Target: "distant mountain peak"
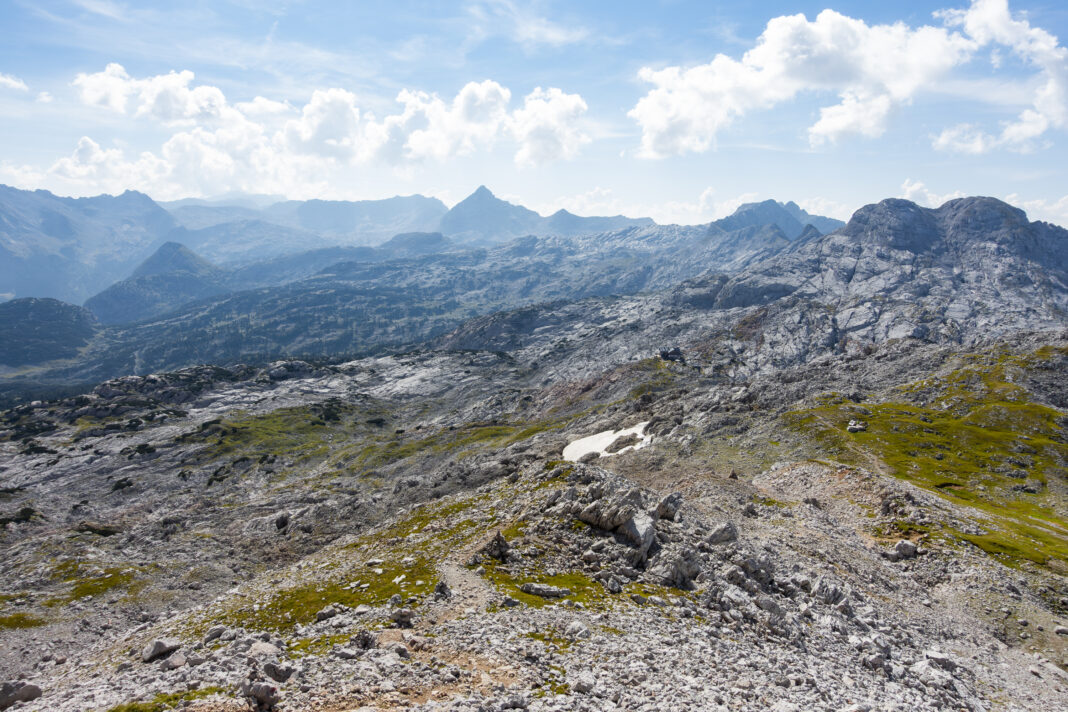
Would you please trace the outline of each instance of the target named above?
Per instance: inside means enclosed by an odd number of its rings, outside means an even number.
[[[791,241],[802,237],[806,225],[811,225],[825,235],[844,226],[844,222],[832,218],[809,214],[792,201],[784,203],[771,199],[742,204],[729,216],[715,222],[716,226],[728,231],[735,229],[763,224],[776,224]]]
[[[185,272],[198,275],[209,275],[218,272],[218,268],[183,245],[177,242],[169,241],[162,245],[133,272],[132,278],[144,277],[153,275],[180,272]]]

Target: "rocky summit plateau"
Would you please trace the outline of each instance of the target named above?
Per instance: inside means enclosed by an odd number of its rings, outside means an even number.
[[[75,284],[39,295],[19,276],[0,317],[0,710],[71,712],[434,710],[808,712],[1068,710],[1068,232],[992,198],[961,198],[932,210],[897,198],[862,207],[845,225],[776,201],[748,204],[724,220],[697,226],[663,226],[646,219],[542,216],[480,190],[451,210],[422,197],[367,203],[279,203],[269,208],[155,203],[139,194],[82,202],[4,189],[0,201],[12,225],[0,247],[29,265],[43,264],[58,239]],[[108,248],[109,206],[124,220],[127,250]]]

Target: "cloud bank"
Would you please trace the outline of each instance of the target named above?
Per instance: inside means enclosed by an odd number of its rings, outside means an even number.
[[[300,108],[259,96],[250,101],[230,103],[220,88],[196,83],[194,72],[180,71],[140,78],[131,76],[121,64],[110,63],[100,72],[78,74],[72,83],[82,104],[102,111],[158,124],[174,131],[158,150],[130,157],[119,148],[104,148],[86,135],[71,154],[55,162],[44,174],[7,167],[8,174],[18,173],[24,182],[51,176],[74,188],[82,184],[113,192],[135,185],[162,197],[194,194],[209,195],[232,190],[289,193],[295,185],[322,187],[332,170],[372,165],[401,170],[427,162],[441,162],[502,146],[511,151],[516,167],[530,167],[573,158],[590,139],[581,127],[588,108],[582,97],[554,87],[534,89],[513,107],[512,91],[494,81],[469,82],[450,100],[420,90],[401,90],[395,99],[398,109],[379,118],[355,93],[341,88],[316,89]]]

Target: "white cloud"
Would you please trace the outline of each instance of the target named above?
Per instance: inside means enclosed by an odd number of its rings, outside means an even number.
[[[585,102],[578,94],[566,94],[556,87],[545,90],[539,87],[524,98],[524,107],[516,111],[512,119],[512,131],[521,145],[514,159],[518,165],[537,165],[561,159],[569,159],[575,156],[582,145],[589,142],[590,138],[579,129],[578,122],[588,109]]]
[[[355,94],[342,89],[326,89],[313,92],[311,99],[303,108],[301,117],[287,122],[284,131],[286,144],[292,151],[348,160],[355,157],[357,149],[361,147],[360,135],[361,131],[360,114]]]
[[[511,100],[511,91],[494,81],[487,80],[480,82],[470,82],[461,89],[451,103],[447,103],[435,95],[405,90],[400,93],[398,100],[405,108],[401,114],[387,117],[373,129],[382,137],[380,156],[395,162],[398,158],[417,161],[430,159],[442,161],[452,156],[470,154],[479,149],[491,148],[503,134],[509,117],[508,106]]]
[[[827,9],[810,22],[801,14],[771,19],[754,47],[737,60],[720,53],[709,63],[690,68],[673,67],[657,70],[646,67],[639,71],[640,79],[655,86],[628,113],[642,128],[641,156],[654,157],[709,150],[719,132],[747,113],[781,104],[803,92],[837,92],[840,103],[822,109],[819,121],[809,129],[810,143],[817,145],[850,133],[876,137],[885,131],[886,118],[892,107],[910,102],[914,95],[969,58],[975,44],[958,33],[927,26],[912,30],[903,24],[872,25]]]
[[[997,142],[995,138],[989,135],[973,124],[964,123],[944,130],[934,138],[932,144],[934,148],[938,150],[972,154],[982,154],[993,148]]]
[[[234,107],[247,116],[270,116],[284,114],[293,111],[293,107],[286,102],[275,101],[261,96],[256,96],[252,101],[246,102],[237,102]]]
[[[53,187],[77,194],[115,190],[116,186],[137,188],[162,198],[217,194],[236,190],[289,194],[330,193],[330,182],[356,166],[373,166],[405,176],[422,164],[494,149],[499,143],[512,147],[517,164],[532,165],[573,158],[589,139],[579,127],[587,106],[580,96],[552,88],[536,88],[513,110],[511,90],[493,81],[469,82],[450,100],[424,92],[403,89],[397,96],[398,111],[378,118],[355,93],[341,88],[316,89],[302,107],[258,96],[250,101],[230,103],[219,88],[196,84],[192,72],[184,71],[135,79],[120,64],[111,63],[101,72],[78,75],[73,83],[86,105],[103,107],[132,119],[153,121],[170,133],[157,151],[127,158],[121,147],[104,148],[88,137],[83,138],[73,154],[54,163],[44,177],[5,165],[6,173],[21,175],[20,185]]]
[[[976,154],[999,148],[1027,151],[1040,147],[1039,139],[1052,128],[1068,129],[1068,52],[1052,34],[1010,14],[1007,0],[974,0],[968,9],[936,12],[945,26],[870,25],[827,9],[810,22],[802,15],[771,18],[755,45],[738,60],[720,53],[710,63],[690,68],[641,69],[638,78],[654,86],[629,113],[642,129],[641,156],[656,157],[709,150],[720,132],[744,115],[789,101],[806,92],[835,92],[840,102],[820,108],[820,117],[808,130],[810,145],[818,146],[851,134],[871,138],[882,135],[895,108],[909,104],[920,92],[959,92],[960,82],[951,90],[951,70],[970,61],[980,48],[991,47],[990,66],[994,72],[1004,63],[999,50],[1004,47],[1038,70],[1039,85],[1027,108],[995,134],[967,122],[948,128],[932,139],[935,149]],[[1006,98],[975,90],[968,98],[992,104],[1004,103]]]
[[[957,198],[964,197],[964,193],[960,191],[954,191],[950,193],[940,194],[934,192],[927,188],[923,182],[916,181],[906,178],[901,187],[902,193],[900,197],[909,200],[926,207],[936,208],[948,201]]]
[[[946,130],[933,141],[937,149],[970,153],[983,153],[998,147],[1027,151],[1035,148],[1035,141],[1051,128],[1068,128],[1068,49],[1059,45],[1057,38],[1043,29],[1031,26],[1027,19],[1013,19],[1006,0],[974,0],[968,10],[949,10],[937,13],[948,25],[960,27],[981,46],[998,45],[1008,47],[1015,55],[1039,69],[1040,85],[1033,96],[1033,106],[1022,111],[1015,120],[1005,123],[998,135],[985,132],[973,125],[963,124]]]
[[[36,100],[39,103],[53,103],[54,98],[48,91],[43,91],[38,93]]]
[[[177,122],[185,120],[204,120],[220,116],[227,105],[221,89],[205,85],[189,87],[195,77],[192,71],[174,72],[141,79],[131,78],[121,64],[109,63],[103,71],[91,74],[79,73],[72,84],[79,89],[82,101],[87,104],[105,107],[122,114],[126,113],[128,100],[135,99],[134,116],[141,117],[148,116],[163,122]]]
[[[857,134],[870,138],[876,138],[886,131],[886,120],[892,107],[892,100],[890,96],[884,95],[863,98],[853,91],[846,91],[842,96],[842,104],[821,108],[819,120],[809,129],[810,141],[813,145],[819,145],[829,141],[833,142],[837,137],[848,134]]]
[[[17,77],[8,74],[0,73],[0,89],[10,89],[22,91],[27,91],[28,87],[24,81]]]
[[[81,185],[89,183],[96,187],[97,192],[120,193],[125,189],[156,184],[166,168],[162,161],[148,153],[143,154],[138,161],[128,162],[120,149],[104,149],[89,137],[82,137],[71,155],[57,161],[49,170],[49,174],[60,179],[63,185]]]
[[[128,96],[133,92],[132,79],[121,65],[116,63],[109,63],[104,71],[91,74],[79,73],[72,84],[79,89],[81,98],[84,104],[105,107],[119,113],[125,113]]]

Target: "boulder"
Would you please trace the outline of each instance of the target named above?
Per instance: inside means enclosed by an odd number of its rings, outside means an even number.
[[[912,542],[908,540],[901,540],[896,543],[894,550],[899,559],[907,559],[914,558],[917,554],[917,546]]]
[[[696,551],[687,547],[673,546],[669,550],[661,552],[656,558],[654,565],[649,569],[649,574],[665,585],[683,589],[689,589],[694,579],[700,574],[702,569],[700,557]]]
[[[635,546],[636,550],[631,557],[634,564],[641,564],[646,560],[648,552],[655,538],[655,528],[653,518],[643,511],[636,512],[618,527],[617,531]]]
[[[547,584],[531,582],[520,584],[520,590],[525,593],[538,596],[545,598],[556,598],[568,596],[572,593],[569,589],[557,587]]]
[[[187,662],[186,656],[180,651],[168,656],[161,661],[160,666],[160,670],[165,672],[177,669],[185,666]]]
[[[604,449],[606,453],[617,453],[625,448],[633,446],[641,442],[641,437],[634,433],[630,433],[618,437]]]
[[[711,544],[719,544],[731,542],[736,540],[739,535],[735,526],[732,522],[725,522],[714,529],[708,537],[707,541]]]
[[[682,494],[678,492],[674,492],[664,497],[657,506],[656,513],[657,518],[663,519],[674,520],[677,513],[683,502]]]
[[[248,697],[253,709],[259,712],[266,712],[273,709],[281,700],[278,688],[267,682],[258,681],[256,682],[247,682],[242,685],[242,692]]]
[[[414,611],[408,608],[401,608],[392,612],[391,616],[391,620],[397,627],[404,628],[410,628],[413,626],[415,615]]]
[[[142,652],[142,661],[147,663],[163,657],[169,655],[180,647],[180,643],[172,639],[157,639],[145,646]]]
[[[13,706],[18,703],[22,703],[29,702],[42,696],[42,691],[40,687],[34,684],[23,681],[13,681],[0,684],[0,711]]]
[[[268,661],[263,666],[264,673],[273,680],[280,683],[286,682],[294,673],[296,669],[292,664],[286,663],[277,663],[273,661]]]
[[[500,531],[498,531],[491,541],[484,548],[482,553],[489,557],[496,559],[503,562],[506,561],[508,553],[511,547]]]

